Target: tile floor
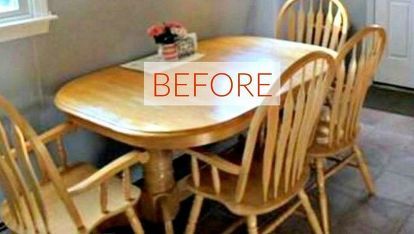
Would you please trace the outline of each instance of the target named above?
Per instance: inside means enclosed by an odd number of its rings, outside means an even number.
[[[362,116],[363,129],[359,142],[365,153],[377,186],[377,196],[368,198],[366,194],[362,180],[358,172],[352,168],[348,168],[333,177],[328,183],[328,192],[330,200],[330,205],[332,224],[332,233],[345,234],[372,234],[376,233],[393,234],[399,233],[403,234],[414,233],[414,118],[370,109],[364,109]],[[300,217],[292,217],[274,233],[311,233],[306,221]],[[212,223],[219,218],[212,212],[209,218],[205,218],[199,226],[200,233],[216,233],[219,229],[210,229]],[[227,226],[227,222],[220,222]],[[219,211],[224,212],[224,208]],[[240,230],[241,234],[245,230]]]
[[[328,192],[330,200],[330,206],[333,234],[403,234],[414,233],[414,118],[370,109],[364,109],[362,116],[363,129],[359,142],[366,155],[369,164],[377,187],[377,197],[367,197],[362,179],[357,170],[348,167],[336,175],[328,182]],[[197,233],[202,234],[219,233],[238,218],[229,213],[225,208],[213,202],[204,203],[202,214],[200,218]],[[311,233],[307,221],[299,216],[293,216],[273,233],[300,234]],[[177,233],[183,233],[192,199],[183,202],[181,211],[174,225]],[[162,233],[162,228],[154,225],[144,224],[150,233]],[[271,214],[259,219],[259,224],[264,225],[277,214]],[[312,191],[312,198],[315,209],[317,209],[316,196],[316,191]],[[245,227],[241,226],[235,233],[246,233]],[[123,230],[115,232],[124,233],[129,231]]]

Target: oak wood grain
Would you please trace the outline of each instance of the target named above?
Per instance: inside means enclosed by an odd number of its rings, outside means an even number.
[[[290,86],[286,93],[281,94],[281,106],[269,106],[263,105],[257,108],[248,130],[244,147],[238,147],[226,155],[220,155],[221,159],[211,158],[211,154],[196,149],[187,151],[192,157],[193,181],[189,180],[189,188],[197,196],[190,217],[186,233],[193,233],[202,200],[206,198],[214,200],[224,205],[234,214],[245,217],[249,233],[258,233],[256,220],[258,215],[274,211],[298,197],[305,210],[310,223],[315,233],[323,233],[304,190],[310,174],[310,167],[307,152],[308,147],[312,141],[312,132],[318,122],[320,111],[336,70],[336,63],[332,56],[322,52],[313,52],[298,60],[281,74],[281,83]],[[269,233],[281,223],[288,216],[292,214],[294,210],[289,210],[278,218],[265,233]],[[318,71],[311,72],[310,80],[304,79],[309,67]],[[302,78],[297,88],[293,87],[293,80],[298,76]],[[200,161],[208,165],[200,168],[195,160]]]
[[[231,136],[247,127],[252,115],[252,106],[144,106],[143,102],[143,73],[115,66],[98,71],[73,80],[58,91],[55,101],[56,106],[71,117],[80,125],[112,138],[135,146],[147,148],[172,149],[192,147],[218,141]],[[286,41],[264,38],[243,36],[241,37],[223,37],[206,40],[199,43],[199,51],[206,55],[199,61],[230,62],[250,62],[267,61],[280,62],[282,71],[299,58],[310,52],[321,50],[336,56],[334,51],[316,46]]]
[[[171,222],[178,210],[179,192],[173,177],[172,157],[171,150],[184,149],[204,145],[222,140],[235,135],[246,129],[249,125],[254,113],[255,106],[144,106],[144,73],[125,69],[115,65],[73,80],[58,91],[55,100],[56,106],[68,115],[69,119],[77,125],[116,140],[133,146],[147,149],[150,155],[149,162],[144,165],[145,184],[140,204],[142,217],[154,221],[164,221],[167,232],[171,230]],[[199,52],[206,54],[199,62],[256,62],[265,61],[280,62],[282,72],[297,60],[307,54],[316,51],[323,51],[335,57],[337,53],[332,50],[312,45],[260,37],[239,36],[235,37],[223,37],[204,40],[199,43]],[[216,179],[222,176],[216,172]],[[216,189],[221,190],[219,184]]]

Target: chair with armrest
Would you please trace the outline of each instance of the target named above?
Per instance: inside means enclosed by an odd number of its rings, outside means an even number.
[[[282,7],[278,16],[276,24],[276,38],[316,45],[328,48],[335,50],[339,50],[346,41],[349,28],[349,16],[347,8],[338,0],[287,0]]]
[[[386,40],[386,34],[384,29],[375,25],[366,28],[360,31],[349,40],[340,50],[337,58],[338,70],[331,88],[321,115],[316,134],[316,138],[310,150],[310,156],[315,162],[316,166],[320,205],[325,233],[329,233],[328,202],[325,190],[325,181],[330,177],[346,166],[352,166],[358,168],[361,173],[367,188],[370,194],[374,194],[375,190],[373,182],[361,150],[357,144],[357,140],[360,130],[359,116],[368,90],[372,82],[372,80],[384,51]],[[334,163],[333,165],[328,167],[327,159]],[[350,154],[346,153],[350,150]]]
[[[268,213],[286,206],[286,210],[278,219],[263,230],[264,233],[270,233],[299,207],[304,207],[309,221],[315,233],[323,233],[304,189],[309,177],[310,168],[307,156],[307,150],[318,119],[325,96],[333,78],[336,66],[333,57],[323,52],[314,52],[300,59],[284,72],[281,77],[281,86],[284,94],[280,98],[280,106],[262,105],[257,108],[251,122],[243,152],[235,151],[227,156],[214,154],[193,149],[185,152],[191,155],[192,173],[192,180],[187,181],[189,188],[195,195],[194,203],[190,215],[186,230],[187,234],[194,233],[203,200],[207,198],[223,204],[233,213],[242,217],[247,221],[249,234],[258,233],[257,222],[257,216]],[[273,91],[269,92],[276,98],[279,94]]]
[[[118,214],[125,213],[135,233],[144,233],[142,227],[133,207],[137,202],[140,196],[139,188],[132,186],[130,179],[130,168],[134,165],[148,161],[148,154],[141,152],[133,151],[122,156],[100,170],[96,170],[93,166],[83,163],[68,166],[66,153],[63,144],[63,136],[76,128],[72,123],[62,124],[41,135],[37,135],[30,125],[13,105],[0,96],[0,110],[3,117],[0,122],[0,185],[5,196],[4,200],[0,208],[1,219],[12,232],[17,233],[89,233],[95,231],[96,227],[104,221]],[[60,168],[56,165],[45,145],[56,141],[61,163]],[[117,177],[119,173],[123,175],[122,179]]]

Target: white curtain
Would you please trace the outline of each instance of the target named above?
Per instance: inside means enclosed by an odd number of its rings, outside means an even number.
[[[247,33],[253,35],[268,37],[275,37],[275,24],[277,15],[279,11],[280,6],[283,4],[284,0],[252,0],[252,5],[250,9],[248,20]]]

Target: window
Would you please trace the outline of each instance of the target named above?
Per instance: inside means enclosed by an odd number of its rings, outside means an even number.
[[[0,42],[16,39],[48,32],[50,20],[58,18],[50,13],[47,7],[47,0],[0,0]]]
[[[2,13],[2,14],[15,11],[19,9],[19,2],[16,0],[0,0],[0,13]]]
[[[30,17],[30,13],[28,7],[28,1],[26,0],[0,0],[0,22],[4,22],[9,21]]]

